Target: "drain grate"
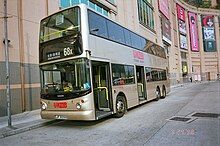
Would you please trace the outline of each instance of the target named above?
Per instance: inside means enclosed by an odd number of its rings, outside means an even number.
[[[186,122],[190,120],[192,118],[179,117],[173,117],[170,119],[168,120],[179,121]]]
[[[220,114],[212,113],[196,113],[191,116],[198,117],[203,117],[214,118],[218,118],[220,115]]]

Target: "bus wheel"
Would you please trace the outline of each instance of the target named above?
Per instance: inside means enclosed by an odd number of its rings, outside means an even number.
[[[156,90],[156,99],[154,100],[158,101],[159,100],[161,96],[159,87],[157,87]]]
[[[162,93],[162,94],[161,98],[165,98],[166,96],[166,90],[165,86],[163,86]]]
[[[118,96],[116,100],[116,112],[114,116],[114,117],[119,118],[123,116],[125,114],[126,110],[126,102],[124,97],[122,96]]]

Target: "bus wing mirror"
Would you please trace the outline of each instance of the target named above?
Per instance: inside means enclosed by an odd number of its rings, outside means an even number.
[[[100,30],[97,28],[93,28],[95,29],[91,29],[90,32],[96,32]]]

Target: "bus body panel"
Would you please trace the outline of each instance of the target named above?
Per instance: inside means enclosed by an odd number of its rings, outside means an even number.
[[[164,84],[167,89],[166,90],[167,93],[169,90],[170,89],[166,87],[168,87],[167,84],[168,84],[167,81],[157,81],[155,82],[147,82],[147,90],[148,100],[147,98],[148,101],[156,99],[156,88],[159,87],[160,91],[161,92],[162,92],[163,86]]]
[[[91,93],[82,97],[74,98],[76,99],[62,100],[49,100],[41,99],[42,104],[43,103],[46,103],[47,107],[47,109],[41,112],[42,118],[47,119],[62,119],[58,117],[55,116],[62,116],[66,118],[64,119],[71,120],[95,120],[94,101],[92,97],[93,97],[93,92],[91,92]],[[79,104],[81,105],[81,109],[79,110],[76,108],[77,104]],[[83,116],[81,117],[80,118],[80,113]]]
[[[110,60],[111,63],[117,63],[131,65],[136,65],[148,67],[153,67],[157,68],[166,69],[167,65],[168,64],[166,59],[162,58],[149,54],[143,52],[139,50],[117,43],[113,43],[110,41],[106,39],[98,37],[93,35],[89,35],[89,43],[91,54],[92,57],[103,58]],[[144,55],[144,59],[140,59],[135,56],[134,57],[134,52],[137,52]]]
[[[86,111],[73,111],[75,112],[71,111],[41,111],[41,115],[42,119],[53,119],[70,120],[80,120],[91,121],[96,120],[95,115],[95,111],[93,110],[88,110]]]
[[[138,98],[137,88],[136,84],[131,84],[133,85],[125,85],[113,86],[113,89],[112,89],[114,105],[115,105],[115,103],[116,99],[119,94],[119,93],[123,93],[125,96],[127,103],[127,108],[130,108],[138,105],[139,103],[138,99],[137,96]],[[114,106],[114,110],[115,112],[115,108]]]

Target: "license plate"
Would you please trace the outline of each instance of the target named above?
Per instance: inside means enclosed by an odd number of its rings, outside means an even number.
[[[55,118],[56,119],[66,120],[68,118],[66,116],[58,115],[56,115]]]
[[[67,102],[54,102],[54,108],[67,108]]]

